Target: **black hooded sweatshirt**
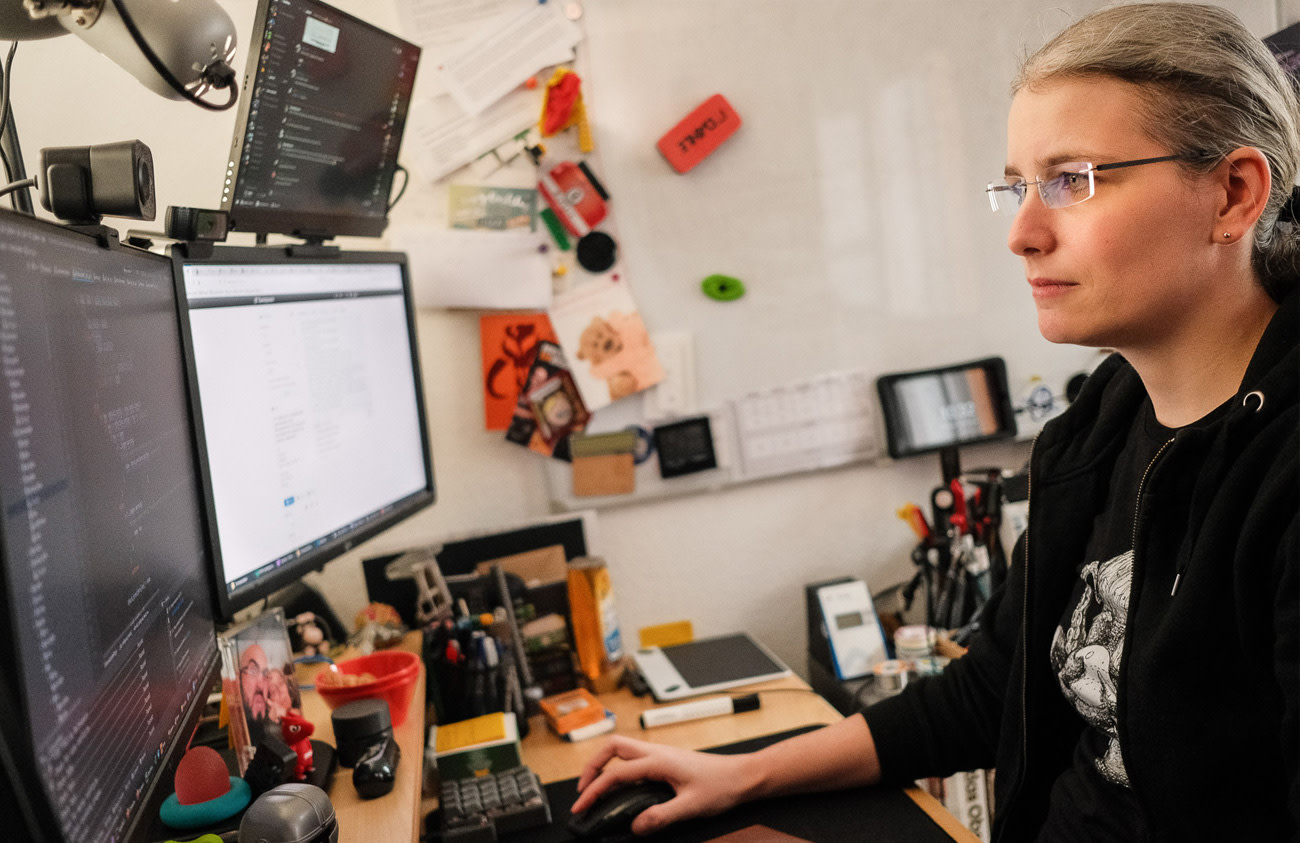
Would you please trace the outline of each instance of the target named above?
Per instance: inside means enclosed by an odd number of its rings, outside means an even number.
[[[1300,840],[1300,402],[1300,295],[1291,293],[1271,321],[1220,424],[1180,429],[1155,459],[1139,491],[1134,529],[1134,570],[1118,689],[1118,732],[1132,789],[1148,818],[1151,841]],[[1049,662],[1049,645],[1074,588],[1095,515],[1104,504],[1114,462],[1146,394],[1136,370],[1115,354],[1098,367],[1068,411],[1046,425],[1030,452],[1028,527],[1017,543],[1007,580],[986,607],[970,650],[938,676],[912,683],[900,694],[865,710],[886,780],[898,782],[970,769],[995,768],[994,842],[1033,840],[1042,826],[1053,782],[1071,763],[1085,723],[1065,699]]]

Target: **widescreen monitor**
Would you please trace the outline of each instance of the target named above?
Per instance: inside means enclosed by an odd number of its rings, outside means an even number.
[[[203,514],[170,262],[165,258],[11,212],[0,211],[0,361],[5,379],[0,396],[0,716],[0,839],[29,841],[150,841],[162,799],[171,793],[175,771],[217,677],[219,664],[206,565]]]
[[[386,228],[388,207],[421,48],[317,0],[259,0],[221,206],[230,213],[230,228],[236,231],[287,234],[315,241],[344,235],[379,236]]]
[[[208,258],[174,255],[208,511],[219,615],[225,619],[433,502],[435,493],[407,261],[403,253],[308,250],[312,257],[300,257],[293,247],[217,247]]]

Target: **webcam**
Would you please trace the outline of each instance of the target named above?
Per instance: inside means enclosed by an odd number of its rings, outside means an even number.
[[[104,215],[153,221],[156,211],[155,179],[152,155],[148,147],[137,139],[93,146],[44,148],[40,153],[40,197],[42,206],[61,220],[76,223],[98,223]]]
[[[180,241],[199,241],[220,242],[225,240],[229,231],[229,215],[226,211],[188,207],[169,206],[166,211],[164,228],[168,237]]]

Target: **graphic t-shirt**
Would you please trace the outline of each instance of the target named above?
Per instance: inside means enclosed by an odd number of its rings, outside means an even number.
[[[1066,841],[1142,840],[1146,832],[1142,811],[1130,788],[1117,729],[1118,684],[1133,573],[1133,538],[1139,491],[1143,476],[1173,431],[1158,424],[1149,401],[1135,418],[1125,446],[1116,463],[1105,507],[1096,517],[1077,584],[1050,647],[1050,660],[1063,694],[1087,724],[1075,753],[1073,766],[1060,777],[1053,788],[1048,820],[1039,840]]]
[[[1145,813],[1131,789],[1118,730],[1119,681],[1134,574],[1134,544],[1139,500],[1145,476],[1176,431],[1158,423],[1149,399],[1135,418],[1114,469],[1104,509],[1096,516],[1077,584],[1052,641],[1049,656],[1062,693],[1087,725],[1075,750],[1073,765],[1054,782],[1047,822],[1039,836],[1040,841],[1140,841],[1149,838]],[[1215,424],[1226,412],[1227,403],[1191,425],[1200,428]]]

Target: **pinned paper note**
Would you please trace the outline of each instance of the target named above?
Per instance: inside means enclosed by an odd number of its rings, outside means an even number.
[[[453,231],[429,225],[406,224],[389,228],[389,236],[394,248],[408,253],[417,307],[536,310],[546,310],[551,304],[552,282],[551,264],[546,254],[540,250],[540,237],[528,231]]]

